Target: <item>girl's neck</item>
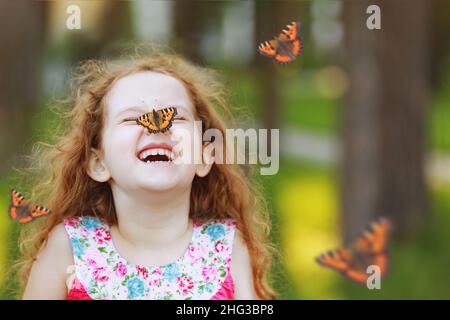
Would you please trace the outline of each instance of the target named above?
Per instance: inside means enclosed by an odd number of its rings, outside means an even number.
[[[175,195],[171,194],[169,198],[165,200],[167,193],[154,196],[145,195],[145,197],[140,198],[135,194],[128,194],[120,190],[113,188],[113,192],[115,208],[118,220],[118,225],[114,226],[121,238],[133,246],[148,249],[158,248],[182,241],[189,238],[192,230],[192,224],[189,218],[190,200],[190,190]]]

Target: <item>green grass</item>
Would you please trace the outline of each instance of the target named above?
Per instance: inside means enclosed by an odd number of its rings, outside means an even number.
[[[431,221],[416,239],[402,243],[394,242],[391,249],[391,271],[388,277],[382,281],[382,289],[370,291],[364,288],[353,285],[351,283],[343,282],[342,288],[348,298],[369,299],[450,299],[450,275],[449,271],[450,261],[450,186],[434,189],[431,196],[432,204]]]
[[[15,174],[11,173],[0,180],[0,205],[0,212],[2,213],[0,216],[0,300],[5,299],[12,299],[15,291],[15,280],[10,278],[7,276],[11,275],[10,270],[11,263],[17,258],[18,252],[17,240],[19,227],[11,221],[8,215],[9,197],[10,188],[16,184],[17,180]]]
[[[431,108],[429,109],[427,114],[428,120],[429,144],[431,149],[437,151],[450,153],[450,89],[450,70],[447,77],[438,91],[435,97],[433,97]]]
[[[283,98],[284,106],[282,116],[282,121],[290,126],[305,129],[314,132],[333,135],[337,133],[337,123],[338,101],[334,99],[328,98],[320,94],[314,83],[314,73],[310,72],[289,80],[284,87]]]

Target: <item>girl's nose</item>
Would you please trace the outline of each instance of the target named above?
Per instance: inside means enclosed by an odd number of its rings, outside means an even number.
[[[151,133],[147,130],[145,130],[146,135],[152,135],[152,134],[164,136],[169,136],[170,134],[170,130],[163,131],[165,132],[160,131],[156,133]]]
[[[165,130],[164,132],[161,131],[157,133],[164,136],[166,136],[170,135],[170,128],[169,130]]]

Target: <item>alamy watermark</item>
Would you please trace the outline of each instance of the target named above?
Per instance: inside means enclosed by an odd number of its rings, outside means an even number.
[[[381,289],[381,270],[379,266],[377,265],[369,265],[367,268],[366,273],[369,275],[366,282],[366,285],[369,290],[377,289]]]
[[[245,130],[241,128],[233,129],[225,129],[225,135],[220,129],[210,128],[204,131],[202,129],[202,121],[194,121],[192,130],[184,128],[175,128],[171,129],[171,139],[177,143],[172,149],[178,156],[173,159],[174,164],[199,164],[205,162],[209,164],[213,162],[217,164],[261,164],[260,175],[275,175],[279,169],[279,129],[261,129],[249,128]],[[203,152],[211,152],[214,156],[211,158],[203,158]],[[199,136],[201,132],[203,136]]]

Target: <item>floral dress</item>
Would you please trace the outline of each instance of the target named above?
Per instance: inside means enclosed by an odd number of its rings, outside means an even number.
[[[202,223],[193,220],[193,232],[191,241],[183,256],[171,263],[161,266],[145,266],[129,263],[118,253],[113,244],[109,227],[106,223],[96,218],[87,216],[64,219],[64,225],[70,240],[75,264],[68,267],[67,272],[70,275],[67,280],[68,293],[66,298],[70,300],[92,299],[234,299],[234,287],[230,272],[232,247],[236,226],[235,221],[230,219],[215,220]]]

